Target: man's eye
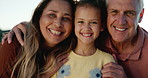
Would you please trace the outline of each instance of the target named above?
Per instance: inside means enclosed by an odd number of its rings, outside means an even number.
[[[132,11],[130,11],[126,12],[126,15],[129,16],[135,16],[136,14],[136,13]]]
[[[57,16],[54,14],[49,14],[49,18],[50,16],[52,18]]]
[[[112,15],[117,15],[118,11],[114,10],[110,12]]]

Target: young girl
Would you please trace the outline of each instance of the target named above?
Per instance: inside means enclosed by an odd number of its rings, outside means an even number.
[[[77,38],[77,39],[74,38],[73,41],[74,48],[73,49],[70,53],[69,57],[69,61],[60,68],[60,70],[52,77],[61,78],[101,78],[101,73],[100,71],[105,64],[110,62],[114,62],[114,61],[113,57],[109,54],[99,50],[100,49],[97,49],[95,45],[95,41],[98,37],[101,31],[103,31],[103,27],[101,25],[101,6],[97,4],[96,0],[83,0],[85,1],[80,1],[77,5],[75,15],[75,34]],[[78,40],[76,41],[74,40]]]

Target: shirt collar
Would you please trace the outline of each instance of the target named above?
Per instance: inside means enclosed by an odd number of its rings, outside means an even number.
[[[138,39],[136,44],[133,50],[130,50],[132,51],[128,54],[119,54],[115,49],[113,46],[112,42],[111,44],[111,40],[109,37],[106,42],[106,47],[110,48],[111,52],[111,54],[115,54],[117,57],[119,59],[123,61],[128,60],[126,59],[133,60],[138,60],[140,56],[140,54],[142,50],[141,50],[144,44],[144,39],[145,35],[144,37],[144,31],[142,30],[143,29],[138,26]]]

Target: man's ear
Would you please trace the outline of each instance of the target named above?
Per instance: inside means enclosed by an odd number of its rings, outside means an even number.
[[[140,14],[139,23],[142,21],[144,13],[144,8],[143,8]]]

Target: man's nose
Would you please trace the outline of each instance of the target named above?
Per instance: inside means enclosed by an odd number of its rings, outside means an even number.
[[[119,25],[125,25],[127,22],[126,16],[123,14],[122,14],[118,16],[118,21]]]

